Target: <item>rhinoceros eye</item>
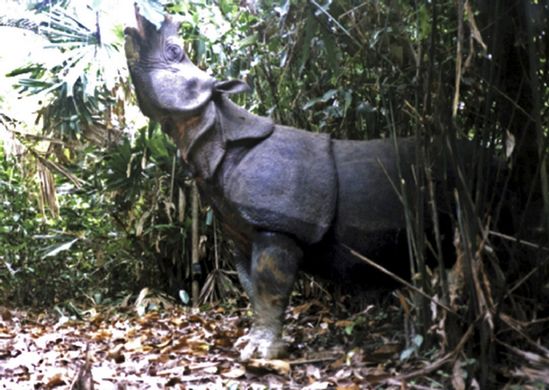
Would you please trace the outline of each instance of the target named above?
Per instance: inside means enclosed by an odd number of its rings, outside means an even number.
[[[171,62],[175,62],[181,60],[183,56],[183,51],[181,47],[179,45],[175,44],[168,44],[165,50],[165,55],[167,60]]]

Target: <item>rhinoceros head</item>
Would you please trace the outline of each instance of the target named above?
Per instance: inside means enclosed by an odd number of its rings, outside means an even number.
[[[136,7],[137,28],[129,27],[125,30],[126,37],[125,48],[128,63],[138,99],[139,105],[144,114],[156,120],[161,122],[167,117],[175,114],[186,117],[196,115],[211,99],[214,93],[231,93],[242,92],[248,88],[247,84],[236,80],[219,82],[193,64],[186,55],[181,40],[178,35],[180,23],[170,16],[166,16],[164,21],[159,29],[141,15]]]

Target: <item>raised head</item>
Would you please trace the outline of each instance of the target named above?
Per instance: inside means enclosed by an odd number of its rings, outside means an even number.
[[[238,80],[218,81],[194,65],[183,50],[183,46],[178,34],[180,23],[170,16],[165,17],[159,28],[142,16],[136,6],[137,28],[125,28],[126,40],[125,48],[127,60],[141,111],[146,115],[160,123],[164,131],[171,136],[177,145],[183,159],[193,168],[196,175],[205,178],[212,177],[224,156],[227,143],[243,140],[262,140],[273,133],[274,126],[271,119],[253,115],[221,95],[241,92],[249,90],[248,84]]]
[[[180,23],[174,17],[166,15],[159,29],[140,14],[136,6],[137,28],[129,27],[125,29],[126,38],[125,49],[130,71],[138,99],[139,105],[144,114],[160,122],[174,116],[193,117],[203,109],[216,93],[230,93],[241,92],[249,88],[243,81],[229,81],[219,82],[191,62],[184,50],[182,42],[178,34]]]

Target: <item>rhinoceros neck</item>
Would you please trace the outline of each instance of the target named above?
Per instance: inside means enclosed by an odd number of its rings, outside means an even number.
[[[174,120],[176,131],[174,137],[184,160],[192,166],[196,176],[206,179],[212,178],[225,155],[227,143],[237,143],[242,140],[247,140],[249,145],[262,140],[272,134],[274,125],[271,119],[252,114],[232,102],[223,95],[218,98],[210,101],[198,115],[188,118],[178,118]]]
[[[212,177],[217,167],[223,158],[225,151],[224,142],[221,132],[217,130],[217,110],[214,101],[208,103],[200,113],[190,118],[178,118],[174,120],[176,131],[173,135],[183,158],[192,168],[195,175],[204,179],[208,179]]]

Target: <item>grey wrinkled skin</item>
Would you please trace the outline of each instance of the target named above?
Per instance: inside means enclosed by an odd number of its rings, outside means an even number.
[[[164,130],[172,136],[185,160],[192,168],[202,197],[211,204],[227,236],[233,239],[239,250],[236,267],[243,286],[250,298],[254,312],[253,325],[248,335],[237,342],[243,360],[254,357],[273,358],[281,355],[285,349],[281,339],[283,317],[298,270],[303,270],[347,284],[354,283],[367,289],[387,283],[383,276],[349,254],[342,244],[347,245],[378,261],[391,271],[406,276],[408,261],[403,208],[395,187],[400,188],[401,180],[405,180],[409,189],[414,187],[411,167],[415,159],[414,141],[407,139],[399,140],[396,146],[389,140],[359,141],[332,141],[328,136],[274,124],[271,119],[253,115],[231,102],[225,95],[245,91],[247,87],[241,80],[216,81],[192,64],[184,54],[177,36],[178,24],[167,16],[159,31],[136,12],[139,29],[126,29],[126,53],[132,78],[142,112],[162,124]],[[436,185],[449,185],[452,175],[444,171]],[[438,199],[439,207],[444,208],[447,204],[446,199]]]
[[[295,279],[302,256],[302,251],[294,240],[283,234],[262,232],[256,235],[254,240],[252,249],[251,268],[249,272],[251,283],[250,297],[254,314],[254,323],[249,334],[240,340],[237,344],[244,344],[241,353],[241,359],[247,360],[257,355],[264,358],[269,358],[279,356],[284,352],[285,347],[281,340],[282,324],[283,317]]]

